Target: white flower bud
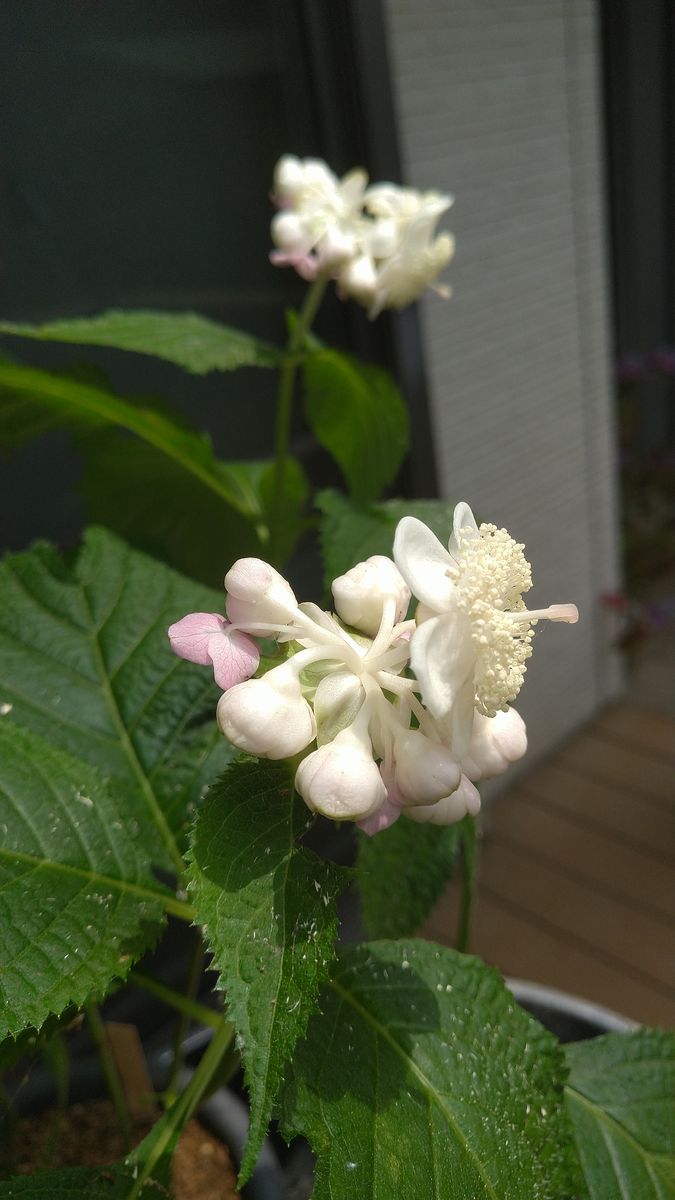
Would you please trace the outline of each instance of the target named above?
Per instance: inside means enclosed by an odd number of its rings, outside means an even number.
[[[376,259],[389,257],[398,248],[399,240],[399,233],[397,225],[393,219],[381,218],[374,222],[368,237],[368,248],[371,256]]]
[[[333,581],[332,588],[336,611],[343,621],[373,637],[377,634],[382,618],[384,602],[392,596],[396,602],[395,621],[399,621],[405,616],[410,598],[410,591],[393,561],[385,556],[376,555],[358,564]]]
[[[322,268],[333,267],[347,261],[354,255],[356,242],[354,235],[335,225],[328,228],[317,247],[321,261]]]
[[[405,816],[419,823],[429,823],[437,825],[448,825],[458,822],[467,814],[475,816],[480,809],[480,796],[477,790],[467,777],[463,775],[459,787],[450,795],[440,799],[436,804],[425,806],[404,807],[403,812]]]
[[[527,749],[527,738],[525,722],[515,709],[510,708],[506,711],[500,711],[493,717],[486,717],[479,713],[475,714],[471,738],[466,756],[462,759],[462,769],[469,779],[475,782],[481,779],[488,779],[503,773],[509,765],[523,756]]]
[[[308,239],[303,222],[295,213],[285,210],[274,216],[271,223],[271,234],[275,245],[282,250],[299,252],[307,249]]]
[[[257,558],[243,558],[236,561],[225,577],[225,587],[227,591],[227,613],[230,621],[246,632],[248,626],[265,623],[275,626],[284,625],[292,618],[297,608],[297,600],[289,584],[272,566]]]
[[[371,816],[381,807],[387,797],[387,791],[366,738],[358,736],[351,727],[339,733],[334,741],[319,748],[302,761],[296,775],[295,786],[309,808],[335,820],[358,820]]]
[[[221,697],[217,707],[217,721],[224,735],[238,748],[262,758],[279,759],[291,757],[305,748],[314,738],[316,730],[314,717],[310,707],[303,697],[298,679],[287,663],[257,680],[249,680],[234,686]]]
[[[304,186],[304,169],[300,159],[292,155],[284,155],[279,159],[274,172],[274,192],[281,201],[293,201]]]
[[[361,255],[348,264],[340,273],[338,279],[341,290],[347,295],[352,297],[363,305],[369,305],[373,300],[376,292],[377,282],[377,275],[372,258],[368,255]]]
[[[461,768],[447,747],[426,737],[420,730],[408,730],[396,738],[394,750],[396,787],[405,806],[426,806],[435,804],[455,791],[460,784]]]

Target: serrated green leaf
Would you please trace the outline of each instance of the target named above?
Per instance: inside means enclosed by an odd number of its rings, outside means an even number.
[[[394,1197],[421,1197],[432,1200],[568,1200],[575,1195],[575,1165],[562,1100],[565,1061],[555,1039],[515,1004],[496,971],[477,960],[427,942],[379,942],[343,949],[330,983],[321,990],[321,1015],[311,1019],[307,1036],[295,1055],[283,1099],[284,1135],[305,1134],[318,1156],[314,1200],[390,1200]]]
[[[356,563],[377,554],[391,557],[395,530],[399,520],[406,515],[415,516],[429,526],[446,545],[452,529],[452,506],[444,500],[395,500],[363,506],[332,490],[324,490],[317,495],[316,503],[323,514],[320,531],[326,586]]]
[[[357,880],[366,930],[370,938],[396,938],[414,933],[434,906],[447,881],[451,878],[459,849],[462,828],[458,824],[442,827],[415,823],[402,816],[393,826],[371,838],[360,832],[358,836]]]
[[[279,361],[280,351],[244,332],[225,326],[213,320],[192,312],[178,313],[147,310],[111,310],[95,316],[69,318],[38,325],[4,322],[0,323],[0,332],[36,340],[108,347],[150,355],[175,363],[192,373],[204,374],[214,370],[227,371],[246,366],[271,367]]]
[[[233,764],[223,778],[210,789],[196,820],[191,849],[190,894],[227,998],[228,1014],[237,1029],[251,1100],[250,1132],[241,1175],[249,1175],[262,1143],[283,1072],[317,1002],[318,990],[333,956],[337,925],[335,902],[348,874],[295,844],[308,823],[308,811],[294,792],[288,766],[265,763]]]
[[[90,995],[103,997],[114,980],[123,979],[134,961],[157,937],[170,893],[154,880],[136,812],[89,765],[56,749],[35,734],[3,721],[0,725],[0,962],[0,1038],[39,1028],[51,1014],[59,1014],[70,1005],[82,1005]]]
[[[90,520],[112,529],[138,548],[166,561],[192,578],[212,587],[220,586],[227,567],[238,557],[265,554],[255,524],[224,504],[222,500],[193,476],[177,468],[174,462],[148,444],[111,429],[88,438],[85,445],[84,493]]]
[[[570,1076],[566,1089],[566,1098],[590,1200],[673,1200],[675,1196],[675,1032],[642,1029],[632,1033],[614,1033],[565,1047]]]
[[[212,593],[128,547],[106,530],[91,529],[72,567],[67,567],[52,548],[43,544],[26,553],[9,557],[0,564],[0,705],[6,722],[16,722],[37,732],[54,745],[93,765],[125,791],[144,836],[147,855],[158,865],[178,867],[182,862],[174,840],[205,783],[205,765],[216,751],[214,712],[218,692],[209,671],[174,657],[165,634],[169,625],[190,611],[219,611],[223,594]]]
[[[133,1171],[117,1165],[108,1167],[88,1168],[75,1168],[51,1171],[41,1171],[29,1177],[17,1177],[0,1183],[0,1200],[127,1200],[134,1181]],[[138,1195],[138,1200],[169,1200],[169,1192],[154,1181],[149,1181]]]
[[[345,477],[351,494],[357,501],[364,502],[376,499],[395,478],[407,450],[409,437],[407,410],[400,392],[388,372],[331,349],[322,349],[307,358],[304,364],[304,401],[306,418],[319,442],[335,458]]]
[[[246,517],[257,519],[261,514],[256,496],[241,473],[216,460],[208,439],[184,427],[182,423],[151,407],[147,407],[119,398],[109,391],[66,375],[0,361],[0,444],[16,445],[16,421],[22,422],[22,438],[32,431],[41,433],[39,409],[49,414],[54,426],[95,429],[113,426],[127,430],[168,458],[174,465],[197,480],[224,504]],[[28,417],[22,411],[22,405],[27,406]]]

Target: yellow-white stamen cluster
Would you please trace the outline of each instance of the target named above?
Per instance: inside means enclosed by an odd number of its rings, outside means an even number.
[[[526,611],[522,595],[532,587],[531,567],[524,555],[524,545],[514,541],[505,529],[483,523],[479,528],[479,537],[464,529],[458,534],[459,565],[456,583],[458,608],[468,616],[471,626],[471,637],[476,653],[475,682],[475,708],[484,715],[492,718],[515,699],[523,683],[527,660],[531,655],[534,632],[530,623],[525,620],[514,621],[512,613]]]

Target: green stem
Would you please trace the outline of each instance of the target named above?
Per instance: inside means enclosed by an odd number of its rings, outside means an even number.
[[[177,1022],[174,1039],[172,1072],[165,1092],[170,1096],[176,1093],[178,1082],[184,1059],[183,1044],[192,1017],[182,1009]],[[185,998],[189,1001],[195,1001],[202,973],[204,960],[204,950],[202,937],[200,932],[196,930],[197,934],[190,963],[185,988]]]
[[[192,999],[153,979],[136,970],[132,970],[127,977],[129,983],[153,995],[188,1018],[214,1029],[220,1028],[223,1019],[222,1015]]]
[[[128,1195],[128,1200],[136,1200],[142,1191],[144,1185],[176,1135],[187,1123],[193,1115],[234,1036],[231,1024],[223,1019],[185,1090],[168,1111],[162,1119],[163,1127],[150,1145],[148,1156],[141,1168]]]
[[[284,488],[292,414],[295,377],[298,363],[297,352],[301,347],[320,306],[328,281],[328,275],[319,275],[308,291],[287,345],[287,356],[280,368],[279,385],[276,418],[273,499],[273,506],[270,515],[270,560],[278,565],[280,540],[284,517]]]
[[[87,1004],[85,1010],[90,1029],[99,1057],[110,1096],[123,1140],[125,1151],[129,1151],[131,1144],[131,1120],[120,1078],[108,1040],[104,1024],[96,1004]]]
[[[462,822],[462,832],[461,836],[463,855],[462,890],[457,939],[457,949],[464,954],[469,949],[472,911],[475,895],[476,869],[476,825],[475,818],[467,815]]]

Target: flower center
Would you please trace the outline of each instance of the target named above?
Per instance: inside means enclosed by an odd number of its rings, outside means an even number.
[[[523,683],[527,659],[531,656],[534,632],[528,619],[514,620],[514,614],[526,611],[521,594],[529,590],[532,584],[530,565],[523,555],[524,546],[514,541],[506,531],[491,524],[482,524],[479,530],[479,538],[471,530],[462,530],[459,535],[459,573],[456,581],[458,605],[470,620],[472,642],[476,653],[475,684],[475,708],[484,716],[493,717],[515,699]]]

